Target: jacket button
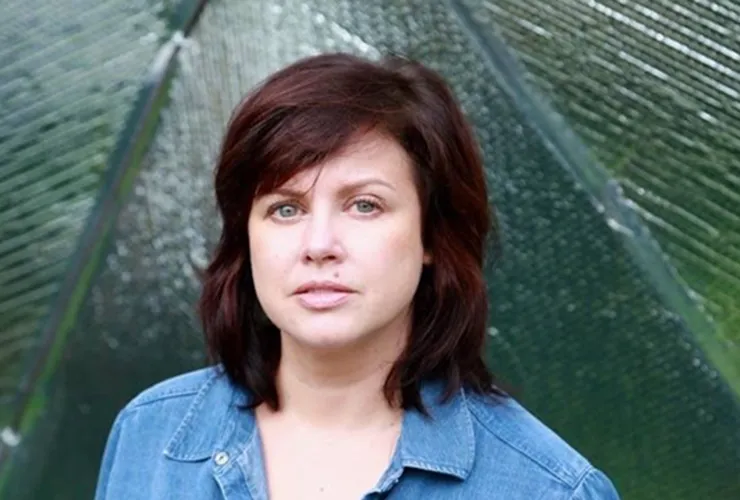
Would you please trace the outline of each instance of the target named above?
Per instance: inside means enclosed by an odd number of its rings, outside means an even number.
[[[230,458],[227,452],[219,452],[215,454],[214,459],[215,463],[219,466],[222,466],[228,463]]]

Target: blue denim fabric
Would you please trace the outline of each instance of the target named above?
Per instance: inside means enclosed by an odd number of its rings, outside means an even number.
[[[429,384],[423,388],[422,396],[433,419],[428,419],[413,410],[405,413],[399,441],[391,463],[374,490],[367,493],[364,499],[443,499],[530,500],[534,499],[615,500],[618,495],[609,479],[512,399],[498,403],[461,391],[445,404],[438,403],[441,386]],[[208,368],[173,378],[149,388],[131,401],[119,414],[110,433],[102,462],[95,499],[100,500],[177,499],[242,499],[267,500],[267,492],[259,437],[253,413],[239,408],[248,402],[248,395],[236,388],[215,368]]]

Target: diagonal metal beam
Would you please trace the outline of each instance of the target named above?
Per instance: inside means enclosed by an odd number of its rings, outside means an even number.
[[[714,325],[691,296],[675,270],[665,258],[657,242],[629,199],[624,196],[621,186],[591,154],[588,148],[563,118],[550,104],[525,78],[526,70],[513,54],[501,36],[493,30],[483,30],[476,21],[468,0],[446,0],[471,39],[478,47],[482,59],[495,77],[499,86],[509,97],[520,112],[526,117],[561,164],[583,186],[597,210],[604,215],[606,222],[620,237],[631,256],[646,276],[669,310],[681,319],[735,396],[740,398],[740,367],[721,344]]]
[[[0,494],[11,472],[13,449],[20,445],[25,434],[31,431],[40,414],[41,405],[34,401],[39,397],[38,388],[45,386],[57,366],[77,316],[105,254],[117,216],[129,193],[144,156],[150,146],[158,125],[161,110],[167,103],[170,85],[176,72],[177,64],[176,58],[186,38],[196,24],[208,0],[183,0],[170,18],[169,23],[172,34],[157,53],[142,84],[125,126],[120,134],[115,148],[109,158],[104,180],[96,204],[87,221],[49,314],[42,324],[37,348],[29,357],[11,404],[13,412],[10,424],[0,431]]]

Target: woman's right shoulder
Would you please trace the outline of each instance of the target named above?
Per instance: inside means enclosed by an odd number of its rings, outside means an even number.
[[[131,399],[118,414],[109,433],[102,459],[95,499],[180,498],[210,498],[206,493],[212,482],[194,481],[199,476],[197,470],[181,465],[185,463],[207,465],[207,459],[211,457],[221,435],[228,430],[222,424],[225,415],[244,400],[243,391],[236,390],[220,367],[210,367],[178,375],[150,386]],[[174,494],[172,488],[189,483],[188,496],[179,491]]]
[[[147,407],[166,406],[169,401],[187,403],[204,390],[215,384],[229,384],[221,368],[217,366],[211,366],[172,376],[172,377],[158,382],[143,390],[131,399],[121,411],[121,415]]]
[[[117,414],[113,423],[112,434],[124,431],[128,439],[137,439],[137,436],[145,435],[147,439],[158,438],[163,439],[176,432],[183,422],[189,420],[194,408],[202,406],[203,400],[208,399],[208,408],[215,408],[228,405],[234,394],[233,388],[226,375],[219,366],[211,366],[176,375],[156,383],[146,388],[129,400]]]

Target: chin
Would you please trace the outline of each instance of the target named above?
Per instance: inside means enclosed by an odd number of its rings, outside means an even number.
[[[317,351],[334,352],[343,350],[357,343],[357,338],[349,338],[345,335],[333,334],[319,334],[314,333],[302,336],[291,335],[292,339],[303,348]]]
[[[347,325],[340,321],[325,318],[330,321],[307,321],[302,324],[300,329],[291,333],[292,337],[302,344],[317,345],[315,346],[328,345],[326,346],[349,344],[354,342],[361,336],[360,331],[356,326]]]
[[[319,322],[306,321],[302,324],[300,330],[286,333],[294,342],[302,347],[312,349],[332,351],[345,348],[361,342],[364,337],[356,325],[345,325],[336,318],[333,321],[329,318],[325,318],[330,321],[317,321]]]

